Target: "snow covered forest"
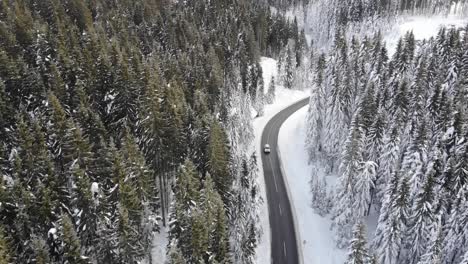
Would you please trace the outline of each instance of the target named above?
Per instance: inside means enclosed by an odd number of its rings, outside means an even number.
[[[264,114],[265,106],[275,101],[278,87],[283,97],[291,95],[283,91],[311,89],[307,120],[307,152],[311,163],[318,164],[327,175],[311,175],[312,210],[331,219],[335,246],[349,250],[347,263],[418,264],[467,264],[468,257],[468,26],[441,28],[433,38],[422,40],[409,31],[392,47],[385,36],[401,18],[407,16],[468,16],[468,0],[33,0],[0,0],[0,264],[19,263],[139,263],[143,264],[226,263],[257,263],[256,252],[264,232],[259,208],[265,201],[261,185],[253,121]],[[372,219],[377,223],[376,231],[366,235],[367,223]],[[268,83],[264,83],[262,60],[270,69]],[[328,186],[325,177],[338,175],[337,186]],[[153,253],[155,246],[163,249],[163,255]]]
[[[432,17],[435,16],[446,16],[450,14],[456,14],[460,16],[468,16],[468,2],[465,0],[307,0],[308,5],[299,6],[300,12],[292,12],[298,14],[302,18],[305,30],[312,38],[314,42],[322,49],[328,49],[331,45],[336,30],[345,30],[345,33],[349,39],[354,35],[364,36],[378,32],[388,30],[403,17],[407,15]]]
[[[252,115],[262,113],[265,102],[274,98],[274,87],[267,95],[259,64],[261,56],[277,57],[284,52],[287,43],[305,43],[304,34],[300,34],[297,23],[287,19],[279,12],[272,13],[268,4],[282,6],[274,2],[242,0],[192,1],[148,0],[132,1],[126,0],[0,0],[0,263],[161,263],[163,259],[152,259],[153,240],[160,234],[169,237],[169,243],[160,246],[167,249],[167,263],[253,263],[259,235],[258,206],[261,201],[257,184],[257,160],[253,146]],[[288,52],[300,58],[305,45],[295,45]],[[289,60],[287,65],[290,74],[296,66]]]
[[[330,175],[339,175],[337,186],[330,192],[325,180],[315,174],[312,180],[313,207],[320,215],[330,215],[336,247],[349,249],[347,263],[381,263],[385,264],[408,263],[416,264],[443,263],[468,263],[468,35],[468,27],[441,27],[436,36],[425,40],[415,40],[415,32],[407,32],[398,42],[394,51],[389,52],[384,41],[385,24],[409,14],[430,16],[455,12],[466,17],[466,1],[336,1],[317,1],[311,5],[322,6],[317,12],[323,31],[311,36],[325,52],[314,55],[312,92],[307,118],[307,149],[310,161],[321,164]],[[367,235],[365,225],[372,218],[376,218],[377,226],[375,233]]]

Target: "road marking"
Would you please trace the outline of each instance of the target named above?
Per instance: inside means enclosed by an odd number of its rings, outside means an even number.
[[[286,249],[284,240],[283,243],[284,256],[287,257]]]
[[[278,187],[276,179],[276,177],[273,167],[272,166],[272,171],[275,187],[277,193],[278,191]],[[271,157],[270,159],[270,163],[273,164],[271,160]]]
[[[278,188],[276,180],[276,178],[277,177],[273,176],[276,190],[276,192],[278,192]]]
[[[281,216],[282,214],[282,209],[280,204],[278,204],[280,213]]]
[[[274,181],[276,192],[278,192],[278,186],[277,184],[275,171],[272,164],[273,164],[272,159],[271,161],[271,156],[269,156],[270,166],[271,167]]]

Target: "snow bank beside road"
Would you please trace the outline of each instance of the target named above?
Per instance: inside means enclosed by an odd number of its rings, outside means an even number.
[[[278,141],[278,146],[281,152],[282,162],[285,174],[284,176],[291,190],[291,206],[296,213],[302,244],[304,259],[304,263],[343,264],[346,258],[346,250],[337,249],[334,244],[332,231],[330,230],[331,220],[327,217],[322,217],[314,212],[310,205],[312,200],[309,181],[310,182],[313,165],[308,165],[308,156],[305,149],[306,131],[305,123],[308,105],[295,113],[285,121],[280,130]],[[335,185],[336,178],[327,176],[328,187]]]

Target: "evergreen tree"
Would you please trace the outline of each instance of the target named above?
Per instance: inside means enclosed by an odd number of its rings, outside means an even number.
[[[83,256],[81,250],[81,243],[77,235],[72,221],[69,216],[64,214],[61,220],[62,220],[63,252],[64,252],[63,261],[65,263],[87,263],[87,257]]]
[[[128,263],[134,260],[142,259],[144,255],[143,249],[142,242],[138,233],[138,229],[130,218],[129,211],[125,206],[120,206],[118,214],[118,228],[117,226],[118,234],[118,246],[119,250],[118,255],[118,263]]]
[[[317,63],[317,67],[313,84],[314,84],[311,90],[310,104],[310,108],[308,112],[308,124],[307,137],[309,149],[308,153],[310,158],[314,159],[318,153],[322,151],[322,131],[324,124],[324,118],[325,96],[323,88],[324,76],[325,63],[326,63],[324,53],[319,58]]]
[[[231,176],[229,172],[229,153],[227,147],[228,142],[227,137],[223,129],[217,121],[213,121],[211,125],[209,147],[208,145],[209,159],[209,171],[212,176],[216,186],[216,188],[222,197],[225,202],[228,200],[231,187],[232,180]]]
[[[312,203],[312,207],[319,215],[324,216],[329,213],[332,206],[332,202],[327,192],[327,184],[326,179],[318,176],[316,169],[314,169],[312,174],[311,181]]]
[[[174,204],[171,224],[182,228],[171,228],[171,243],[176,244],[174,262],[195,262],[190,256],[195,252],[199,261],[229,263],[233,258],[242,263],[252,263],[258,234],[256,220],[260,198],[256,181],[256,163],[249,163],[248,179],[241,179],[241,163],[253,140],[253,132],[250,112],[252,107],[261,113],[264,105],[260,56],[276,57],[289,45],[289,75],[304,65],[303,54],[307,52],[304,34],[299,34],[298,22],[289,22],[283,14],[271,12],[267,4],[248,0],[241,3],[225,1],[195,1],[184,3],[154,0],[108,2],[104,0],[88,1],[71,0],[63,2],[53,0],[35,1],[0,1],[0,173],[0,224],[8,235],[9,261],[24,263],[139,263],[150,253],[153,232],[158,230],[159,214],[166,225],[168,206]],[[174,182],[180,179],[176,170],[188,157],[194,161],[188,191],[179,193]],[[208,172],[214,180],[214,186],[211,198],[212,208],[205,207],[204,188]],[[243,202],[241,207],[234,203],[235,198]],[[232,115],[238,106],[240,114]],[[188,198],[180,193],[191,193]],[[271,94],[274,98],[274,85]]]
[[[228,243],[227,230],[227,221],[226,214],[224,209],[224,205],[219,194],[215,191],[213,182],[210,175],[208,174],[205,179],[203,195],[205,200],[204,203],[204,207],[206,222],[213,223],[210,232],[210,251],[214,256],[214,257],[219,263],[228,262],[229,257],[228,254],[229,247]],[[211,218],[215,220],[209,219]]]
[[[179,252],[177,248],[174,249],[172,246],[171,251],[170,249],[168,253],[169,257],[169,261],[166,263],[171,264],[186,264],[186,262],[182,255],[180,251]]]
[[[446,225],[446,233],[445,238],[442,244],[444,247],[443,251],[442,251],[445,262],[455,262],[461,261],[463,250],[467,247],[466,240],[467,235],[466,228],[466,220],[468,216],[466,212],[466,187],[465,187],[459,191],[456,198],[456,202],[454,203],[454,207],[449,217],[449,219]]]
[[[418,264],[441,263],[442,261],[442,249],[443,233],[441,224],[439,223],[437,228],[433,231],[432,237],[430,245],[427,249],[425,254],[421,257],[421,259],[418,263]]]
[[[294,80],[294,71],[296,67],[295,63],[294,62],[294,55],[291,47],[289,45],[286,54],[284,74],[284,78],[283,82],[285,87],[288,89],[292,89]]]
[[[468,263],[468,254],[466,253],[465,252],[463,259],[460,263],[460,264],[464,264]]]
[[[183,255],[187,260],[190,255],[190,247],[189,245],[191,237],[191,232],[190,223],[191,213],[198,202],[200,198],[199,187],[199,179],[192,161],[187,160],[180,169],[177,179],[176,185],[177,187],[175,194],[174,215],[173,214],[174,221],[171,225],[171,238],[177,241],[178,245]]]
[[[50,263],[50,261],[48,249],[46,243],[46,241],[38,239],[37,238],[34,242],[35,246],[36,258],[35,256],[36,263],[41,264],[45,264]]]
[[[190,262],[195,263],[203,263],[207,257],[205,254],[207,253],[209,246],[209,231],[205,221],[206,219],[202,211],[195,209],[192,216],[190,220],[191,237],[190,244],[191,251],[190,258]]]
[[[276,95],[276,87],[275,78],[273,75],[268,86],[268,91],[266,96],[267,102],[268,103],[270,104],[274,102]]]
[[[426,181],[420,191],[417,195],[412,213],[408,221],[408,241],[412,241],[407,246],[409,249],[407,262],[411,263],[416,263],[419,258],[424,252],[426,246],[430,238],[430,234],[434,219],[433,205],[434,189],[434,171],[429,171],[429,173],[426,177]]]
[[[350,243],[347,259],[345,263],[348,264],[360,264],[371,263],[371,256],[368,251],[366,240],[366,235],[363,222],[358,222],[355,226],[353,232],[353,237]]]
[[[2,230],[0,230],[0,263],[3,264],[9,264],[11,260],[11,253],[9,247],[8,242],[6,238],[3,233],[5,232]]]
[[[359,170],[360,171],[357,177],[358,177],[355,188],[356,188],[356,195],[355,200],[354,198],[355,203],[353,207],[357,210],[356,214],[361,217],[368,216],[372,202],[372,192],[375,186],[374,186],[376,171],[376,164],[373,162],[366,162],[362,164]]]

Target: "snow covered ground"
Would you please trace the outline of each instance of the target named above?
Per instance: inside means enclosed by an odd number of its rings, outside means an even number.
[[[161,228],[160,233],[155,234],[155,235],[152,242],[152,246],[151,253],[152,263],[165,263],[166,259],[166,248],[169,242],[168,239],[168,233],[169,231],[167,227],[166,228],[161,226]],[[141,263],[144,264],[149,264],[149,260],[146,260]]]
[[[393,26],[391,30],[385,35],[384,40],[387,44],[389,54],[394,54],[399,38],[405,35],[409,31],[413,31],[416,40],[428,39],[431,37],[436,36],[440,28],[445,26],[448,27],[455,27],[457,28],[466,26],[468,22],[468,17],[464,17],[456,14],[451,14],[447,16],[408,16],[400,18],[398,23]]]
[[[345,260],[346,254],[346,250],[341,250],[336,248],[333,240],[333,234],[330,228],[331,222],[328,217],[322,217],[314,212],[311,206],[311,195],[310,182],[313,165],[308,165],[308,156],[305,149],[306,130],[305,121],[308,106],[305,106],[288,118],[280,129],[278,146],[281,154],[283,167],[285,172],[285,177],[291,190],[292,207],[296,212],[300,236],[302,240],[304,263],[342,264]],[[328,186],[333,186],[336,180],[335,176],[326,176]],[[317,168],[319,172],[321,168]]]
[[[264,115],[253,120],[253,122],[255,137],[255,143],[257,156],[260,157],[261,149],[261,137],[264,127],[272,117],[283,109],[304,98],[309,97],[309,91],[290,90],[280,86],[277,86],[276,91],[276,96],[273,104],[266,105]],[[259,244],[256,251],[257,264],[271,264],[271,238],[269,220],[268,206],[262,165],[259,159],[259,171],[258,184],[260,187],[260,191],[264,201],[260,208],[260,225],[263,231],[260,238]],[[277,76],[277,65],[276,60],[269,58],[263,57],[260,62],[263,71],[264,83],[269,84],[272,76]]]

